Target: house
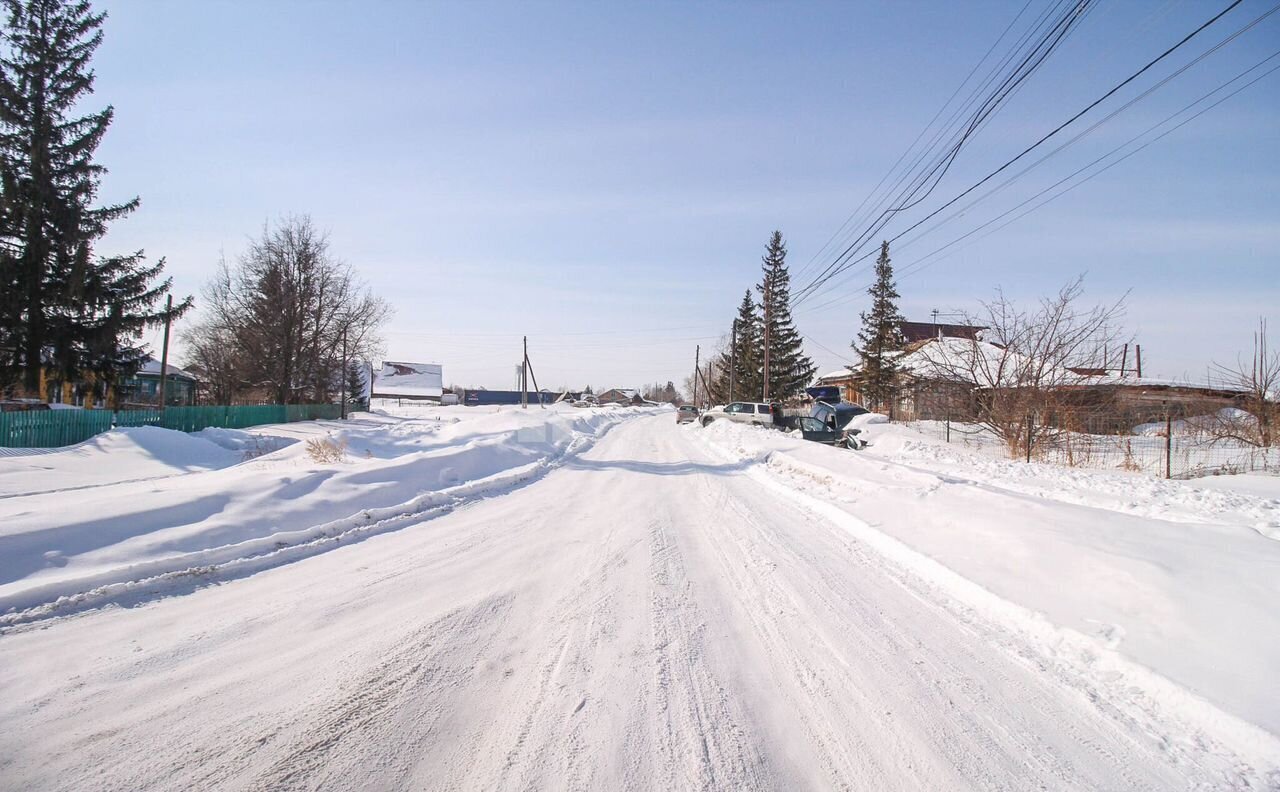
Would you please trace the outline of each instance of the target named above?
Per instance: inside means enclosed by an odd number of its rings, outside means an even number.
[[[1100,369],[1070,367],[1037,371],[1038,388],[1046,395],[1039,408],[1050,412],[1044,418],[1057,425],[1098,434],[1126,432],[1133,426],[1173,418],[1212,414],[1226,407],[1242,407],[1246,392],[1227,386],[1138,376],[1132,371],[1122,375]],[[1029,387],[1024,374],[1029,362],[1022,355],[980,337],[962,338],[941,336],[908,344],[896,361],[902,378],[898,398],[884,410],[898,420],[974,420],[983,404]],[[857,396],[856,385],[849,388]]]
[[[906,345],[905,356],[925,346],[928,342],[946,338],[962,340],[968,343],[981,339],[981,331],[988,329],[983,326],[910,321],[902,320],[898,326]],[[843,400],[862,405],[865,401],[857,381],[858,363],[829,372],[818,377],[812,384],[816,387],[838,387]],[[925,380],[930,378],[925,371],[916,370],[908,379]],[[907,361],[907,365],[920,369],[923,361],[919,356]]]
[[[443,384],[442,365],[433,363],[417,363],[384,361],[371,386],[371,398],[382,398],[441,401],[443,393]]]
[[[118,386],[119,400],[123,405],[158,405],[161,376],[161,363],[151,358],[134,375],[122,378]],[[199,382],[195,374],[167,363],[164,368],[165,374],[165,406],[187,406],[196,404],[196,395]]]
[[[605,391],[597,395],[597,400],[600,405],[610,404],[625,405],[637,405],[644,404],[644,400],[637,389],[614,388]]]
[[[1130,372],[1123,376],[1109,373],[1088,377],[1076,384],[1063,385],[1058,388],[1058,401],[1063,407],[1079,416],[1082,424],[1079,428],[1092,433],[1128,432],[1133,426],[1170,419],[1177,420],[1191,417],[1216,414],[1225,408],[1244,408],[1249,393],[1242,388],[1224,384],[1142,377]]]

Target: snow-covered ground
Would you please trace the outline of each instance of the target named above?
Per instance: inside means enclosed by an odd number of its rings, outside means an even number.
[[[250,431],[211,429],[193,435],[152,427],[116,430],[66,449],[0,457],[0,626],[191,582],[190,570],[225,575],[244,574],[396,527],[424,511],[454,508],[458,503],[533,478],[589,445],[597,435],[630,414],[615,410],[479,408],[411,406],[397,412],[391,406],[341,422],[309,422],[263,426]],[[308,443],[329,442],[344,455],[340,462],[320,462]]]
[[[0,619],[0,787],[20,789],[1091,789],[1280,788],[1280,614],[1280,486],[1261,476],[1202,483],[1010,463],[932,441],[898,426],[867,426],[874,447],[860,453],[825,447],[767,430],[729,425],[677,426],[669,411],[411,407],[332,422],[183,437],[131,432],[65,451],[0,458]],[[346,441],[344,461],[313,461],[306,440]],[[264,450],[258,436],[303,441]]]

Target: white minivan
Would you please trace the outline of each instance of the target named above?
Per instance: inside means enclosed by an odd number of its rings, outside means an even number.
[[[701,418],[701,422],[704,427],[716,420],[725,419],[735,422],[774,427],[781,424],[781,407],[767,403],[741,402],[733,402],[722,407],[715,407],[706,411]]]

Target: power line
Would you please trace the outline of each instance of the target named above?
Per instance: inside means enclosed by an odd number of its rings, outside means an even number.
[[[1280,55],[1278,50],[1160,121],[1016,205],[916,260],[899,271],[900,276],[915,274],[942,259],[924,263],[931,258],[999,221],[1095,166],[1173,120],[1266,64]],[[1006,227],[1117,165],[1240,93],[1280,69],[1278,64],[1132,150],[1082,179],[979,237],[984,238]],[[855,300],[859,294],[854,293],[811,307],[810,314]],[[906,243],[911,244],[923,237],[927,231]]]
[[[1234,0],[1229,5],[1135,72],[1117,84],[1101,96],[1063,122],[1012,158],[888,241],[895,241],[939,214],[1017,162],[1152,68],[1239,5],[1244,0]],[[792,307],[797,306],[824,284],[859,261],[869,257],[872,253],[856,259],[847,258],[854,248],[850,247],[816,279],[798,292],[792,303]]]
[[[881,209],[880,214],[809,284],[797,291],[792,300],[796,305],[823,282],[823,278],[845,258],[851,255],[891,219],[893,214],[916,205],[931,193],[954,162],[965,142],[987,122],[1058,46],[1091,7],[1092,0],[1081,0],[1073,3],[1024,55],[1013,71],[1006,75],[994,92],[981,102],[959,135],[924,172],[911,176],[923,159],[933,151],[944,134],[948,134],[958,118],[996,78],[1005,64],[1012,59],[1027,40],[1038,32],[1052,8],[1046,10],[1037,23],[1002,61],[987,79],[952,116],[914,160],[884,197],[871,210]],[[880,209],[887,201],[899,205]],[[921,194],[920,192],[932,179],[932,184]]]
[[[799,277],[812,266],[859,215],[866,204],[878,193],[880,189],[942,115],[991,55],[1030,6],[1033,0],[1027,0],[1022,7],[979,61],[972,67],[967,75],[929,121],[878,182],[821,248],[801,267],[794,272],[795,277]],[[934,144],[932,140],[928,148]]]

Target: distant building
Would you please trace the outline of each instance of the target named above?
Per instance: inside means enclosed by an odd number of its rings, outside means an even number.
[[[637,389],[613,388],[598,394],[597,399],[598,403],[602,405],[608,404],[629,405],[634,405],[643,404],[644,400]]]
[[[161,363],[155,359],[147,361],[133,376],[121,378],[118,388],[120,401],[124,404],[159,405],[159,396]],[[195,404],[198,380],[195,374],[172,365],[166,365],[165,402],[167,406],[186,406]]]
[[[384,361],[381,370],[375,375],[371,387],[371,398],[384,398],[441,401],[443,390],[442,365],[433,363],[417,363]]]

